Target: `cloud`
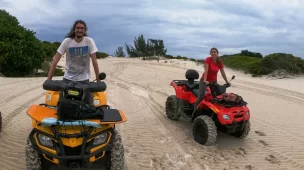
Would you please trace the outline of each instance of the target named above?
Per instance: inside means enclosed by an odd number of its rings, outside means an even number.
[[[208,54],[210,47],[218,47],[221,54],[227,54],[236,53],[243,49],[247,49],[256,52],[260,52],[264,55],[276,52],[284,52],[293,54],[302,57],[304,56],[304,51],[302,48],[304,33],[302,29],[304,18],[304,13],[301,9],[301,0],[260,0],[250,1],[236,0],[232,2],[221,0],[215,0],[211,1],[203,0],[164,0],[160,1],[138,0],[118,1],[120,0],[104,1],[90,0],[84,1],[62,0],[48,0],[44,1],[36,0],[27,0],[29,1],[17,0],[12,1],[6,0],[2,0],[1,7],[5,9],[13,15],[17,17],[21,24],[37,32],[37,37],[43,40],[54,41],[62,41],[64,37],[76,19],[82,19],[86,21],[89,28],[88,33],[95,40],[99,50],[112,54],[118,46],[125,46],[125,43],[132,44],[135,36],[140,34],[144,34],[145,38],[154,38],[163,39],[168,50],[168,54],[186,56],[196,58],[205,58]]]

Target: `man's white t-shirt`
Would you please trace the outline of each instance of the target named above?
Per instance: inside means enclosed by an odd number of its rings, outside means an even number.
[[[93,53],[97,52],[98,50],[93,39],[89,37],[85,36],[81,42],[76,42],[75,39],[67,38],[64,39],[57,51],[61,54],[62,54],[66,53],[66,62],[64,78],[69,80],[76,81],[81,81],[88,80],[90,77],[90,55]]]

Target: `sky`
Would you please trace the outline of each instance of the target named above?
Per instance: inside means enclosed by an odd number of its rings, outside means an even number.
[[[167,54],[184,56],[199,59],[205,59],[209,54],[210,48],[218,47],[220,55],[237,53],[245,49],[255,52],[260,52],[263,56],[273,53],[290,53],[299,57],[304,58],[304,50],[303,46],[304,38],[304,13],[303,9],[304,5],[304,0],[234,0],[231,2],[224,0],[115,0],[108,1],[98,0],[85,0],[87,1],[75,0],[0,0],[0,9],[4,9],[19,20],[20,24],[35,31],[38,39],[45,41],[57,41],[61,42],[72,26],[75,20],[80,19],[84,20],[87,24],[88,28],[88,35],[93,38],[98,48],[98,50],[113,55],[118,46],[123,46],[125,49],[125,43],[133,45],[134,38],[139,36],[139,34],[143,34],[145,38],[162,39],[167,49]]]

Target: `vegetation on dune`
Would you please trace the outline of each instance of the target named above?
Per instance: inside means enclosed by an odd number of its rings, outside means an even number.
[[[12,16],[4,10],[0,10],[0,66],[0,70],[4,75],[9,76],[23,76],[37,71],[44,59],[41,54],[44,53],[42,43],[33,35],[36,33],[31,30],[27,29],[20,25],[16,17]]]
[[[125,57],[126,55],[124,51],[123,52],[123,47],[118,47],[114,54],[115,57]]]
[[[5,76],[15,77],[20,76],[47,76],[48,71],[53,57],[61,43],[59,42],[54,42],[42,41],[38,39],[33,31],[21,26],[17,18],[11,15],[4,10],[0,10],[0,72]],[[254,76],[267,75],[279,70],[284,70],[291,75],[302,74],[304,73],[304,60],[291,54],[281,53],[275,53],[264,56],[264,58],[260,53],[243,50],[240,53],[220,56],[226,67],[243,71],[251,74]],[[126,53],[130,58],[142,57],[143,60],[158,60],[159,62],[160,57],[167,59],[176,59],[195,62],[199,65],[204,63],[204,59],[196,59],[178,55],[174,56],[167,54],[167,49],[163,40],[161,39],[154,39],[148,38],[147,41],[141,33],[139,36],[134,38],[133,46],[125,43],[125,54],[123,46],[118,47],[114,53],[114,57],[126,57]],[[107,58],[109,54],[102,52],[97,52],[97,58],[100,59]],[[65,73],[62,68],[58,67],[55,72],[55,76],[61,76]]]
[[[247,50],[241,50],[241,52],[236,54],[220,56],[224,63],[226,67],[242,71],[252,74],[252,76],[256,76],[267,75],[277,70],[283,70],[287,73],[291,75],[302,74],[304,73],[304,60],[291,54],[281,53],[275,53],[264,56],[260,53],[256,52],[252,52]],[[177,59],[186,61],[187,60],[196,62],[198,64],[203,64],[205,60],[201,59],[200,60],[183,56],[178,55],[174,56],[167,54],[167,50],[165,47],[163,40],[148,39],[147,42],[142,34],[138,36],[140,37],[135,37],[134,42],[134,47],[126,44],[126,50],[130,58],[131,57],[143,57],[143,60],[159,60],[160,56],[167,59]],[[122,47],[119,48],[122,50]]]
[[[147,39],[147,41],[145,41],[145,39],[143,35],[142,34],[138,36],[140,37],[135,37],[134,42],[134,47],[130,45],[125,44],[126,46],[126,50],[128,54],[129,57],[133,57],[152,56],[165,56],[167,51],[167,50],[164,45],[164,41],[163,40],[155,39]]]
[[[249,52],[246,50],[244,50],[240,53],[231,55],[227,55],[221,56],[221,58],[227,67],[234,69],[240,70],[246,72],[244,73],[249,73],[255,76],[267,75],[272,73],[277,70],[283,70],[289,74],[292,75],[303,74],[304,72],[304,60],[299,57],[293,56],[292,54],[280,53],[275,53],[260,57],[261,55],[258,53],[252,53],[251,51],[251,54],[258,54],[256,55],[248,55],[248,53],[244,53],[244,51]]]

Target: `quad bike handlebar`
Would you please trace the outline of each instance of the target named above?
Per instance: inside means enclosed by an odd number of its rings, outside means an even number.
[[[229,82],[224,84],[223,86],[227,88],[230,87],[230,81],[233,81],[231,80],[235,79],[235,75],[232,76],[232,77]],[[220,85],[216,82],[209,82],[209,85]]]
[[[69,87],[73,87],[80,88],[85,91],[90,92],[100,92],[105,91],[107,87],[105,83],[103,82],[94,82],[97,80],[95,79],[94,81],[89,83],[90,84],[84,84],[75,82],[71,82],[67,83],[62,80],[46,80],[43,84],[43,89],[45,90],[58,91],[62,91],[66,88]],[[100,80],[104,80],[106,78],[106,74],[102,72],[102,73],[99,74],[99,78]]]

